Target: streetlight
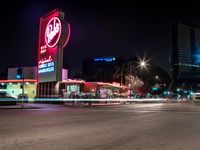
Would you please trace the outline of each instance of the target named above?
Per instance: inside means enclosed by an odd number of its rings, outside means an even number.
[[[146,68],[147,64],[147,62],[143,60],[140,60],[139,65],[141,68]]]
[[[147,63],[151,60],[150,59],[146,60],[145,57],[143,59],[139,58],[138,57],[139,61],[139,63],[138,61],[139,66],[141,69],[143,68],[147,69],[146,68],[149,64]]]
[[[146,62],[142,61],[141,63],[141,67],[145,67],[146,66]]]

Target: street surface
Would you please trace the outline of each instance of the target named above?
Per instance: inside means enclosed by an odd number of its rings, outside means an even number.
[[[116,105],[105,105],[87,107],[41,104],[25,106],[25,109],[14,108],[6,108],[0,107],[0,150],[53,150],[57,149],[66,150],[200,150],[200,105],[187,103],[132,103],[134,104]]]

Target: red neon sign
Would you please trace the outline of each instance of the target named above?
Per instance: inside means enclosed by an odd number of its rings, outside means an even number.
[[[42,64],[51,62],[53,60],[51,55],[50,57],[49,55],[49,58],[47,60],[45,57],[43,61],[43,59],[39,61],[39,64]]]
[[[70,36],[70,25],[65,19],[65,13],[59,9],[55,9],[41,17],[40,20],[39,36],[38,49],[38,81],[40,82],[61,81],[62,79],[62,71],[63,65],[59,62],[63,61],[63,48],[65,47],[69,40]]]
[[[61,23],[59,18],[57,17],[53,17],[47,24],[45,32],[45,42],[47,46],[51,48],[55,46],[56,46],[56,45],[58,42],[60,38],[61,32]]]
[[[64,45],[62,46],[65,47],[66,46],[69,40],[71,33],[71,28],[69,23],[67,24],[68,28],[68,34]]]

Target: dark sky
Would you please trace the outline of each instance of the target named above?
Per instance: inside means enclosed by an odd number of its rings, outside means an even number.
[[[66,1],[62,0],[36,1],[19,1],[15,4],[11,1],[8,0],[1,4],[1,20],[0,24],[1,30],[1,45],[0,68],[6,67],[11,65],[18,66],[35,66],[37,63],[37,44],[39,21],[40,16],[41,16],[55,8],[62,8],[66,13],[66,18],[71,25],[71,37],[69,43],[64,50],[64,62],[65,66],[69,66],[69,70],[71,75],[81,71],[81,60],[84,58],[106,56],[122,56],[127,57],[137,55],[143,57],[145,54],[149,60],[150,57],[152,63],[159,65],[169,72],[169,59],[171,52],[171,24],[177,21],[183,21],[195,24],[200,24],[200,12],[199,5],[191,2],[180,5],[180,3],[171,3],[162,1],[159,3],[151,1],[151,3],[146,3],[145,1],[136,3],[123,0],[114,2],[100,1],[96,0],[92,2],[87,0],[80,2],[74,0],[70,2],[70,0]]]

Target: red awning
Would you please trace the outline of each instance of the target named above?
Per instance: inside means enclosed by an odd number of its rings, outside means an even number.
[[[0,80],[0,83],[15,83],[28,82],[37,82],[37,80],[33,79],[23,79],[25,80],[19,79],[21,80]]]

